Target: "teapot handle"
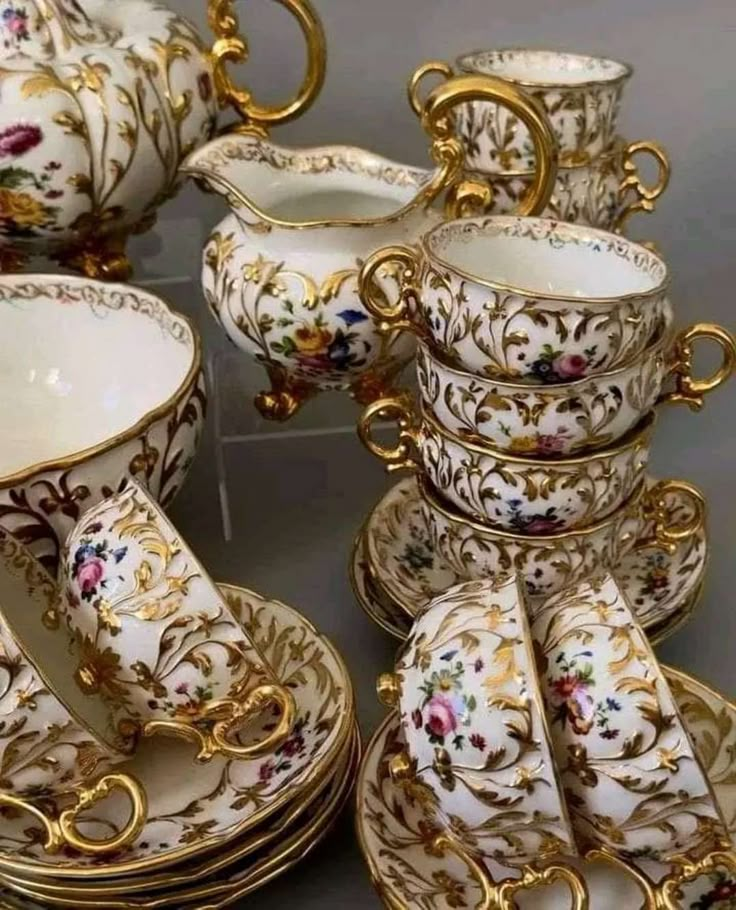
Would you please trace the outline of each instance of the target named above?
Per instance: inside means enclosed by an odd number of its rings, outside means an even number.
[[[554,188],[557,170],[557,142],[547,117],[536,100],[509,83],[492,76],[460,75],[448,79],[433,89],[422,106],[421,121],[424,128],[433,141],[432,154],[440,167],[432,180],[421,192],[427,205],[442,191],[452,187],[447,214],[451,217],[459,217],[466,212],[468,197],[476,193],[475,183],[468,194],[462,179],[462,170],[465,156],[462,144],[454,134],[452,111],[456,106],[471,102],[485,102],[507,107],[527,128],[532,138],[537,163],[533,181],[515,213],[523,216],[539,214],[545,209]],[[422,75],[432,71],[443,72],[436,64],[426,64]],[[412,104],[419,100],[410,88]]]
[[[276,0],[295,16],[306,40],[307,50],[307,62],[306,73],[301,86],[292,100],[280,106],[264,106],[256,104],[250,91],[237,88],[226,69],[227,63],[244,63],[248,55],[247,42],[240,32],[239,20],[234,8],[234,0],[208,0],[208,20],[215,37],[211,52],[216,89],[221,108],[230,104],[244,121],[244,128],[255,127],[265,131],[270,126],[288,122],[296,118],[313,104],[323,85],[326,71],[326,40],[321,22],[309,0]]]

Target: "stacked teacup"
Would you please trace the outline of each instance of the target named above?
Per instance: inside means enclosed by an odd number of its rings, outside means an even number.
[[[537,218],[489,216],[446,221],[423,235],[418,248],[390,247],[367,259],[361,275],[363,300],[385,329],[408,328],[421,338],[417,366],[421,402],[415,410],[408,398],[381,399],[364,412],[358,429],[365,444],[391,468],[417,468],[431,546],[463,578],[495,577],[513,567],[523,575],[530,594],[549,594],[582,579],[597,568],[611,568],[648,534],[666,548],[693,529],[668,525],[667,492],[678,488],[693,500],[693,513],[700,522],[703,510],[699,493],[682,482],[646,483],[647,464],[660,401],[682,401],[699,408],[704,394],[730,376],[736,361],[734,339],[722,328],[702,323],[674,334],[666,265],[655,252],[619,236],[590,227]],[[712,339],[720,348],[723,362],[711,377],[698,381],[691,376],[693,342],[698,338]],[[373,291],[375,277],[397,262],[403,270],[401,298],[391,305]],[[375,439],[373,423],[386,418],[399,422],[399,443],[388,447]],[[675,387],[662,390],[670,377]]]
[[[543,214],[548,217],[620,231],[633,213],[653,211],[657,200],[667,187],[670,170],[667,155],[659,144],[651,140],[625,141],[618,133],[618,118],[622,95],[633,70],[628,64],[607,58],[549,50],[516,48],[477,51],[459,56],[455,66],[460,73],[495,77],[523,90],[535,100],[547,116],[559,147],[559,164],[554,190]],[[535,156],[527,128],[507,109],[499,105],[473,101],[460,107],[456,127],[465,152],[465,176],[476,184],[475,203],[486,194],[486,213],[506,214],[514,211],[528,192],[535,174]],[[421,113],[420,85],[428,75],[451,77],[455,72],[447,63],[433,61],[421,65],[409,82],[409,101],[417,114]],[[648,185],[639,173],[637,159],[650,156],[658,171],[655,181]]]

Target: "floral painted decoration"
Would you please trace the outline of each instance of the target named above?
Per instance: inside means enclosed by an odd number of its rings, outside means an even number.
[[[589,659],[593,656],[591,651],[581,651],[568,660],[563,651],[557,656],[555,663],[562,675],[549,677],[550,702],[553,710],[552,719],[553,723],[560,723],[563,727],[569,723],[574,733],[584,736],[595,730],[602,739],[614,740],[619,736],[620,730],[611,725],[611,715],[621,710],[621,704],[612,697],[596,699],[593,694],[595,689],[594,668]],[[588,658],[582,665],[581,658]]]
[[[318,370],[332,370],[343,371],[363,366],[366,362],[366,354],[370,352],[370,347],[364,343],[361,350],[360,340],[357,333],[349,331],[349,327],[368,319],[367,315],[357,310],[345,310],[335,315],[345,323],[346,329],[330,327],[324,314],[318,314],[311,325],[304,322],[294,329],[293,335],[284,334],[280,341],[271,342],[271,350],[286,357],[294,358],[302,366]],[[295,320],[285,316],[278,320],[279,327],[284,328],[297,324]]]
[[[107,540],[93,542],[92,537],[83,537],[74,553],[72,568],[72,579],[76,582],[81,600],[92,602],[95,598],[102,597],[103,590],[110,585],[111,579],[108,571],[110,566],[119,564],[125,557],[128,549],[125,545],[111,550]],[[103,527],[98,521],[87,529],[90,534],[97,534]],[[116,580],[122,581],[122,576],[117,576]]]
[[[530,373],[540,381],[544,383],[560,383],[572,381],[582,378],[594,370],[597,365],[595,359],[597,350],[595,345],[584,350],[583,354],[573,354],[554,349],[550,344],[544,344],[541,352],[535,360],[530,364]]]
[[[736,910],[736,880],[722,871],[716,871],[709,876],[712,886],[707,892],[703,894],[695,901],[689,904],[689,910]]]
[[[21,49],[23,42],[30,41],[28,10],[9,2],[2,10],[0,14],[0,34],[2,34],[2,46],[8,50],[17,50]]]
[[[53,228],[53,223],[59,208],[41,200],[58,200],[65,192],[53,183],[62,165],[57,161],[51,160],[38,172],[14,163],[0,167],[0,232],[32,233],[35,228]],[[44,139],[42,129],[38,125],[19,122],[0,130],[0,159],[18,159],[41,144]],[[34,190],[35,195],[24,190]]]
[[[447,669],[433,672],[424,682],[420,688],[425,697],[420,707],[412,713],[412,720],[416,728],[423,727],[431,743],[442,746],[450,743],[457,751],[463,748],[465,735],[461,729],[470,727],[473,713],[477,707],[476,696],[466,694],[463,690],[465,667],[462,660],[455,660],[458,650],[452,650],[440,656],[440,661],[447,661]],[[481,739],[485,748],[485,741],[478,734],[470,734],[470,743],[477,746]],[[474,673],[479,673],[483,667],[482,659],[473,662]]]
[[[524,504],[521,499],[509,500],[509,526],[516,532],[531,535],[544,535],[553,534],[565,528],[567,522],[558,515],[555,506],[549,507],[544,513],[526,514],[522,511]]]
[[[276,776],[285,774],[291,770],[295,759],[303,759],[306,753],[306,741],[305,736],[310,720],[310,715],[308,711],[304,716],[298,718],[295,722],[289,737],[284,743],[275,750],[273,756],[269,758],[260,765],[258,773],[259,780],[264,783],[272,781]]]

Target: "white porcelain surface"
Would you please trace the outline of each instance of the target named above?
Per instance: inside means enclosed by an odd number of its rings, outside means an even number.
[[[178,14],[150,0],[124,0],[112,4],[103,0],[14,0],[3,5],[0,82],[3,98],[0,120],[0,246],[46,252],[87,242],[99,244],[106,234],[124,235],[154,215],[156,208],[178,187],[177,165],[190,150],[210,138],[216,112],[212,69],[204,44],[190,23]]]
[[[126,477],[135,476],[164,502],[170,501],[184,479],[198,443],[206,403],[199,336],[191,323],[154,294],[134,287],[63,276],[6,275],[0,288],[0,376],[5,392],[0,403],[0,418],[5,428],[0,463],[0,525],[19,535],[52,571],[56,569],[60,544],[83,511],[120,487]]]
[[[412,762],[410,774],[425,790],[426,804],[467,847],[485,858],[504,857],[512,866],[559,853],[576,854],[577,850],[554,763],[531,644],[524,599],[516,576],[497,581],[468,582],[450,589],[427,605],[417,618],[409,638],[397,660],[395,674],[399,689],[399,708],[407,752]]]
[[[530,621],[555,754],[566,793],[572,822],[581,841],[603,847],[627,859],[640,855],[663,862],[682,854],[700,855],[716,848],[726,837],[725,823],[704,771],[700,765],[662,671],[619,586],[609,574],[590,578],[531,609]]]

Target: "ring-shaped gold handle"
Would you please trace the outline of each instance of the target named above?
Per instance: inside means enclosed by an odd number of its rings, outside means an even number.
[[[732,851],[718,850],[710,853],[696,861],[692,862],[685,857],[672,859],[675,870],[663,878],[655,887],[655,902],[653,906],[660,910],[682,910],[682,905],[677,896],[683,884],[690,882],[719,868],[725,868],[732,874],[736,874],[736,855]]]
[[[533,143],[536,165],[534,177],[515,214],[525,216],[539,214],[546,208],[555,186],[558,156],[557,140],[547,117],[538,101],[509,83],[492,76],[465,75],[452,78],[436,87],[429,94],[422,110],[422,124],[435,143],[447,142],[454,138],[454,125],[450,115],[456,106],[472,102],[486,102],[499,105],[511,111],[528,129]]]
[[[420,270],[420,261],[418,252],[411,247],[404,245],[391,245],[378,250],[368,256],[360,270],[358,278],[358,291],[361,301],[372,316],[378,320],[378,330],[384,334],[397,330],[409,330],[420,335],[420,329],[412,320],[412,306],[416,305],[419,295],[417,283]],[[390,268],[393,274],[398,276],[399,294],[397,301],[393,303],[387,300],[377,280],[379,273]]]
[[[635,198],[621,209],[617,216],[614,226],[615,233],[621,233],[628,219],[637,212],[654,212],[655,203],[668,186],[671,174],[671,167],[668,155],[662,146],[653,141],[642,140],[630,143],[622,151],[622,163],[624,175],[619,188],[619,198],[623,202],[629,190],[633,191]],[[639,154],[647,154],[653,157],[658,167],[657,179],[653,185],[647,186],[641,179],[635,157]]]
[[[149,720],[143,727],[143,734],[150,737],[158,734],[173,736],[195,743],[199,748],[196,758],[197,762],[206,763],[216,756],[240,760],[254,759],[273,752],[287,739],[293,728],[296,715],[296,705],[292,692],[280,685],[265,684],[253,689],[243,701],[228,698],[209,702],[197,720]],[[260,714],[269,704],[277,706],[280,712],[278,722],[263,740],[244,746],[232,740],[231,736],[248,721]]]
[[[497,883],[492,878],[486,868],[474,857],[453,837],[444,832],[435,836],[430,847],[430,851],[440,856],[447,852],[454,854],[465,864],[481,891],[481,900],[475,905],[475,910],[515,910],[516,906],[513,896],[519,891],[530,890],[560,881],[565,882],[570,889],[572,899],[571,910],[586,910],[589,906],[589,895],[585,881],[579,872],[571,867],[556,863],[540,867],[524,866],[521,870],[521,877],[517,879],[507,879]]]
[[[418,455],[419,437],[415,417],[411,408],[405,399],[397,397],[379,399],[368,406],[360,416],[357,427],[360,440],[369,451],[386,465],[388,472],[403,469],[417,470],[421,462]],[[397,443],[393,446],[384,446],[373,438],[373,424],[375,420],[396,422],[399,430]]]
[[[230,104],[243,120],[246,128],[251,125],[263,128],[293,120],[311,106],[322,88],[326,71],[326,40],[320,19],[308,0],[276,0],[295,16],[305,38],[307,47],[307,64],[305,77],[298,91],[292,100],[280,106],[262,106],[254,102],[251,92],[237,87],[226,70],[227,63],[244,63],[249,55],[246,39],[241,35],[238,17],[234,9],[234,0],[208,0],[208,21],[216,39],[210,51],[218,100],[222,108]]]
[[[67,846],[87,855],[103,855],[118,851],[132,844],[142,831],[146,822],[148,808],[146,795],[139,782],[128,774],[120,773],[111,773],[103,776],[91,785],[80,787],[73,792],[75,799],[74,805],[60,812],[58,819],[49,819],[43,811],[27,800],[0,792],[0,805],[9,806],[32,815],[40,822],[46,832],[46,840],[42,846],[47,853],[53,854]],[[131,806],[130,818],[122,830],[116,835],[99,840],[88,839],[78,831],[77,820],[79,814],[105,799],[115,790],[121,790],[128,796]]]
[[[652,524],[651,533],[637,542],[637,550],[653,546],[671,553],[675,551],[679,543],[689,539],[703,528],[705,523],[706,505],[703,495],[695,486],[683,480],[664,480],[657,483],[650,489],[645,492],[642,501],[642,517]],[[690,502],[693,514],[691,518],[678,523],[672,522],[667,504],[666,497],[674,493],[684,495]]]
[[[454,75],[453,69],[448,63],[441,61],[428,61],[417,68],[410,78],[407,87],[407,93],[409,104],[413,112],[419,117],[421,117],[424,104],[419,95],[419,87],[421,82],[429,75],[437,75],[450,80]]]
[[[678,334],[673,347],[673,363],[670,371],[675,377],[675,391],[662,394],[659,400],[663,402],[685,402],[692,410],[699,410],[703,405],[705,395],[727,381],[733,374],[736,367],[736,338],[726,329],[718,325],[710,323],[697,323]],[[693,345],[699,339],[706,339],[714,342],[721,348],[722,360],[718,368],[706,379],[696,379],[692,377],[693,361]]]

